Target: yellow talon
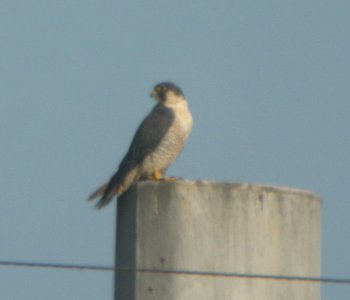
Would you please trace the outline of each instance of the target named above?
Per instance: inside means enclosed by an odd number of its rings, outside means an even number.
[[[158,170],[159,171],[157,171],[153,174],[151,174],[148,178],[149,180],[153,180],[158,181],[162,179],[163,178],[163,174],[162,172]]]

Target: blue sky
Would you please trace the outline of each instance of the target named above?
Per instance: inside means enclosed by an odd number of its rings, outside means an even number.
[[[350,159],[349,116],[350,74],[349,1],[343,1],[197,1],[80,1],[2,0],[0,4],[0,134],[1,141],[0,170],[1,201],[0,218],[0,260],[8,260],[113,265],[115,209],[113,204],[101,211],[95,211],[90,203],[85,202],[87,195],[113,173],[126,150],[137,126],[154,104],[148,96],[154,84],[164,80],[172,80],[182,86],[194,116],[194,128],[185,150],[167,174],[188,178],[271,184],[307,189],[318,193],[323,199],[323,276],[350,277],[350,236],[345,228],[349,228]],[[0,291],[2,299],[111,299],[113,276],[107,272],[55,271],[0,267]],[[324,285],[322,299],[348,299],[349,286]]]

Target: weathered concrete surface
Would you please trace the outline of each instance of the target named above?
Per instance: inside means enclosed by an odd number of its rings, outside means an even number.
[[[292,189],[258,185],[196,181],[159,182],[141,182],[134,186],[118,203],[117,255],[116,264],[120,267],[175,270],[187,270],[301,276],[320,276],[320,235],[321,201],[314,193]],[[320,284],[309,282],[253,279],[130,272],[118,272],[116,279],[118,300],[256,300],[320,300]]]

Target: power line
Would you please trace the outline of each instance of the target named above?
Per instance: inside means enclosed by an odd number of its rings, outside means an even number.
[[[14,261],[0,261],[0,266],[20,267],[35,268],[59,269],[74,270],[78,270],[99,271],[115,271],[115,267],[103,266],[87,265],[71,264],[49,263],[24,262]]]
[[[107,266],[87,265],[71,264],[49,263],[23,262],[15,261],[0,261],[0,266],[17,267],[37,268],[56,269],[74,270],[85,271],[83,270],[92,271],[106,271],[129,272],[152,273],[172,274],[194,276],[228,277],[237,278],[257,279],[280,280],[292,281],[315,282],[322,283],[345,284],[350,284],[350,279],[338,278],[315,277],[301,276],[287,276],[279,275],[257,274],[230,273],[220,272],[193,271],[189,270],[177,270],[155,269],[142,268],[136,269],[125,267],[118,267],[118,268]]]

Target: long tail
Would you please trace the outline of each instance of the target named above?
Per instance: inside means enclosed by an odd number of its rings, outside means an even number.
[[[104,184],[97,189],[91,194],[89,196],[87,200],[89,201],[93,200],[98,197],[100,197],[104,194],[104,190],[105,191],[108,184],[109,183],[106,183]]]
[[[96,205],[96,209],[100,209],[107,205],[115,196],[117,197],[124,193],[131,185],[136,179],[137,181],[136,174],[136,170],[130,170],[127,172],[118,172],[112,176],[109,182],[101,186],[97,189],[88,197],[88,201],[93,200],[96,198],[100,197],[100,198]]]
[[[89,196],[87,200],[90,201],[100,197],[100,198],[96,205],[96,209],[100,209],[107,205],[112,200],[114,196],[119,196],[119,191],[118,184],[116,187],[112,181],[112,180],[108,183],[104,184],[98,188]]]

